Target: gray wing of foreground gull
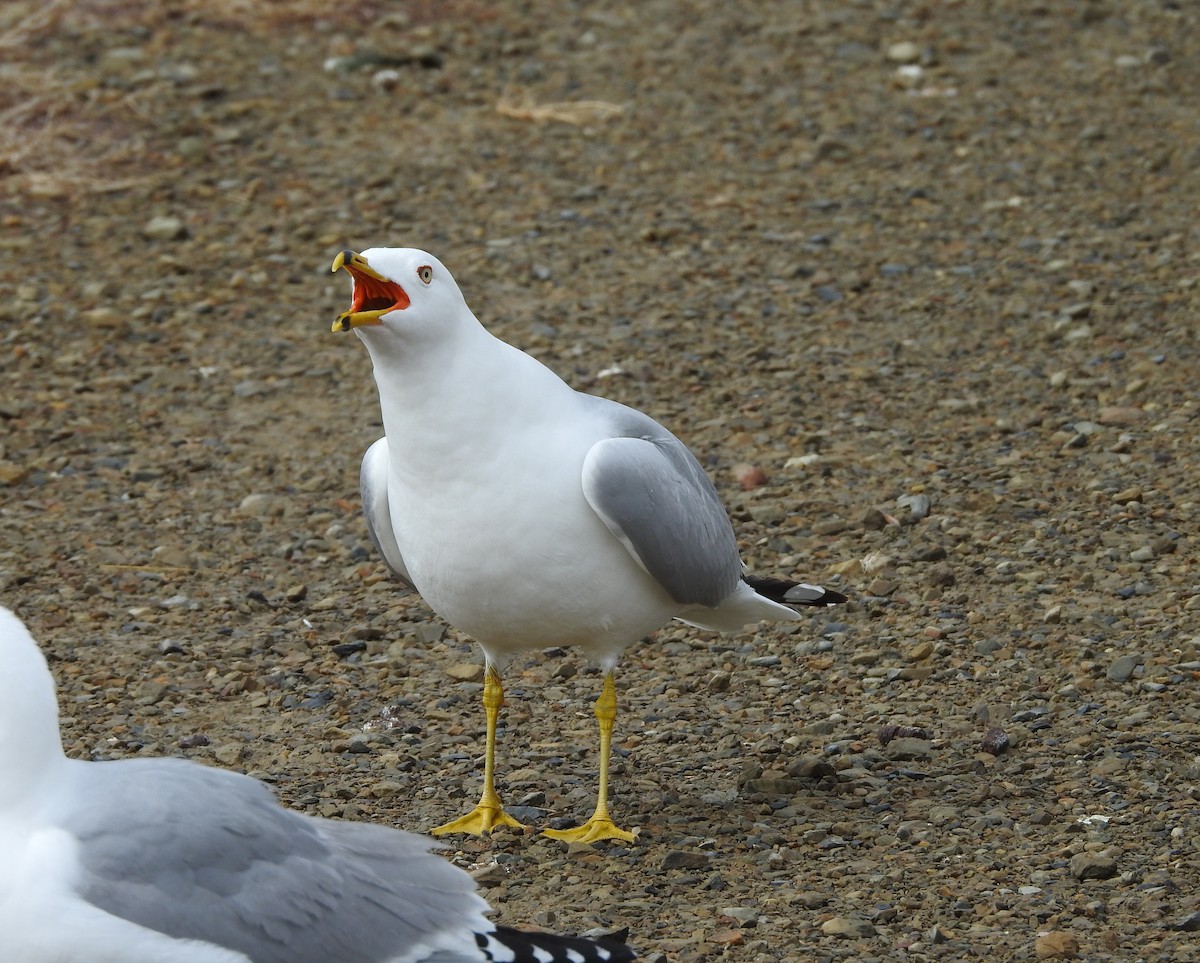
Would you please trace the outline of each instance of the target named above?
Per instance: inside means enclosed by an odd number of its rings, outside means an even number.
[[[716,607],[734,590],[743,572],[735,537],[724,506],[703,468],[683,443],[647,415],[606,399],[584,396],[612,420],[615,436],[594,444],[585,458],[582,477],[584,493],[589,504],[640,565],[676,602]]]
[[[62,824],[79,839],[82,874],[78,890],[87,901],[112,914],[174,937],[203,940],[245,954],[257,963],[326,963],[352,955],[356,963],[382,963],[447,931],[459,930],[486,906],[474,892],[472,880],[431,851],[428,839],[373,824],[315,820],[281,807],[263,785],[246,776],[165,758],[85,765],[80,775],[74,804]],[[447,960],[479,958],[449,954]]]
[[[396,541],[392,526],[388,496],[389,449],[386,437],[382,437],[372,444],[364,455],[360,469],[360,495],[369,535],[374,546],[393,572],[411,589],[413,584]]]

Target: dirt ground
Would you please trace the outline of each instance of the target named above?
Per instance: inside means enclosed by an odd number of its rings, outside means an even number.
[[[368,359],[357,339],[328,331],[350,295],[328,266],[340,248],[423,246],[443,259],[483,323],[581,387],[645,409],[693,447],[719,486],[753,570],[823,581],[853,596],[851,604],[798,623],[723,637],[674,626],[628,649],[620,670],[613,814],[642,833],[633,846],[570,847],[533,834],[454,840],[447,857],[475,869],[500,921],[568,931],[622,928],[651,961],[1200,959],[1200,573],[1197,569],[1200,141],[1200,8],[1166,0],[697,3],[412,2],[9,2],[0,7],[0,313],[0,600],[23,616],[52,657],[68,752],[83,759],[171,754],[256,774],[296,809],[426,831],[474,803],[483,766],[478,653],[412,595],[403,597],[369,544],[357,501],[358,459],[382,430]],[[575,822],[589,814],[595,781],[595,669],[571,650],[548,650],[512,666],[498,762],[502,793],[536,827]]]

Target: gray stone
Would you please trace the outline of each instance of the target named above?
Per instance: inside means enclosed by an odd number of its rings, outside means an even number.
[[[1111,663],[1106,673],[1106,678],[1110,681],[1120,683],[1128,682],[1138,667],[1144,660],[1140,655],[1132,654],[1119,657]]]
[[[1077,854],[1071,858],[1069,866],[1073,876],[1082,881],[1094,879],[1099,880],[1110,879],[1118,873],[1117,861],[1108,855],[1086,852]]]
[[[928,760],[931,756],[931,742],[927,739],[911,737],[900,737],[892,740],[885,746],[884,753],[888,759],[895,761]]]
[[[660,864],[660,868],[665,870],[672,869],[699,869],[706,868],[709,864],[709,857],[703,853],[677,850],[672,850],[665,855]]]
[[[824,922],[821,926],[822,933],[826,935],[856,939],[866,939],[876,935],[876,929],[869,921],[856,917],[834,917]]]

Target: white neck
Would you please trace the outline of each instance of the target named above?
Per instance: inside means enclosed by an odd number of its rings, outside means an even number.
[[[419,350],[406,355],[381,339],[363,338],[371,355],[386,433],[396,450],[402,448],[414,471],[422,471],[426,455],[441,465],[458,456],[473,458],[504,440],[500,426],[521,424],[534,407],[543,418],[557,396],[566,405],[575,394],[554,373],[533,358],[494,337],[480,326],[472,325],[434,345],[424,344]]]

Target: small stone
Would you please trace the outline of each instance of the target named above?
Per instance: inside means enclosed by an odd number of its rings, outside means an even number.
[[[731,927],[722,927],[717,929],[708,937],[708,941],[728,946],[735,946],[744,943],[744,936],[742,932],[739,928]]]
[[[800,778],[817,779],[835,775],[836,771],[835,767],[826,758],[811,756],[806,756],[795,760],[788,764],[786,771],[789,776]]]
[[[1127,504],[1131,502],[1141,502],[1143,498],[1143,489],[1139,486],[1134,486],[1115,493],[1112,497],[1112,501],[1118,504]]]
[[[156,240],[180,240],[188,237],[188,230],[185,223],[181,219],[170,216],[159,216],[153,218],[143,226],[142,233],[148,238]]]
[[[1200,911],[1194,911],[1173,922],[1168,924],[1168,928],[1179,931],[1188,932],[1195,932],[1200,931]]]
[[[135,691],[135,698],[140,705],[155,705],[167,695],[168,688],[166,684],[151,680],[139,684]]]
[[[1072,857],[1069,864],[1070,872],[1079,880],[1101,880],[1110,879],[1118,873],[1117,861],[1110,856],[1102,854],[1087,852],[1081,852]]]
[[[1106,678],[1110,681],[1120,683],[1128,682],[1138,667],[1144,661],[1140,655],[1132,654],[1118,657],[1110,665],[1106,673]]]
[[[733,466],[734,477],[743,491],[749,491],[766,485],[769,479],[764,470],[759,466],[748,463],[739,463]]]
[[[1039,959],[1072,959],[1077,957],[1080,951],[1080,945],[1074,935],[1065,931],[1051,931],[1042,934],[1035,940],[1034,949],[1035,956]]]
[[[928,584],[937,587],[946,587],[954,585],[957,577],[954,571],[950,566],[943,564],[939,564],[931,567],[926,574]]]
[[[920,520],[925,518],[929,515],[931,504],[929,496],[923,493],[903,495],[897,498],[897,505],[902,508],[907,507],[914,520]]]
[[[878,736],[881,746],[886,746],[895,739],[904,738],[923,740],[927,740],[929,736],[928,731],[922,727],[889,723],[879,727]]]
[[[471,875],[478,886],[494,886],[506,881],[509,872],[498,861],[493,861],[485,866],[472,870]]]
[[[243,748],[240,744],[226,744],[214,750],[213,755],[216,760],[226,766],[232,766],[236,764],[241,760]]]
[[[464,662],[454,664],[445,668],[445,674],[456,681],[463,682],[481,682],[484,675],[484,668],[482,664],[477,662]]]
[[[980,746],[981,750],[995,756],[1000,755],[1008,749],[1010,742],[1008,735],[999,727],[991,726],[986,731]]]
[[[923,640],[911,648],[906,654],[906,658],[911,662],[921,661],[928,658],[933,654],[934,650],[932,642],[928,640]]]
[[[732,679],[731,673],[724,671],[718,671],[710,677],[707,687],[710,692],[723,692],[729,689]]]
[[[268,493],[254,493],[244,497],[239,504],[238,511],[243,514],[255,516],[273,515],[272,516],[282,515],[284,507],[282,500],[278,496]]]
[[[897,737],[886,744],[885,753],[888,759],[896,761],[928,760],[931,756],[931,742],[927,739],[908,737]]]
[[[30,472],[27,466],[14,464],[10,462],[0,462],[0,484],[5,486],[14,485],[24,480]]]
[[[1155,556],[1155,552],[1152,546],[1147,545],[1137,548],[1130,552],[1130,560],[1136,562],[1144,562],[1153,560]]]
[[[883,529],[888,523],[888,516],[876,508],[870,508],[862,517],[859,522],[859,527],[869,531]]]
[[[876,928],[867,920],[856,917],[834,917],[822,923],[821,930],[823,934],[837,937],[855,939],[866,939],[876,935]]]
[[[1062,621],[1062,605],[1055,605],[1043,612],[1042,621],[1049,624],[1056,624]]]
[[[303,600],[308,595],[308,589],[306,585],[302,584],[296,584],[287,589],[285,593],[285,598],[291,602],[298,602]]]
[[[742,786],[748,793],[760,793],[770,796],[792,796],[805,791],[808,787],[797,778],[791,778],[774,773],[770,773],[757,778],[748,780]]]
[[[920,49],[918,45],[910,41],[899,41],[889,45],[886,53],[887,59],[895,63],[904,64],[915,63],[920,57]]]
[[[1133,425],[1144,419],[1145,413],[1141,408],[1129,406],[1106,406],[1098,410],[1096,420],[1102,425]]]
[[[674,869],[700,869],[707,868],[709,864],[709,857],[703,853],[690,851],[672,850],[665,855],[660,864],[660,868],[665,870]]]
[[[372,751],[368,737],[360,732],[351,736],[347,742],[346,747],[346,751],[357,754],[366,754]]]
[[[941,924],[934,924],[925,934],[925,938],[926,942],[936,945],[948,942],[953,938],[953,933]]]

